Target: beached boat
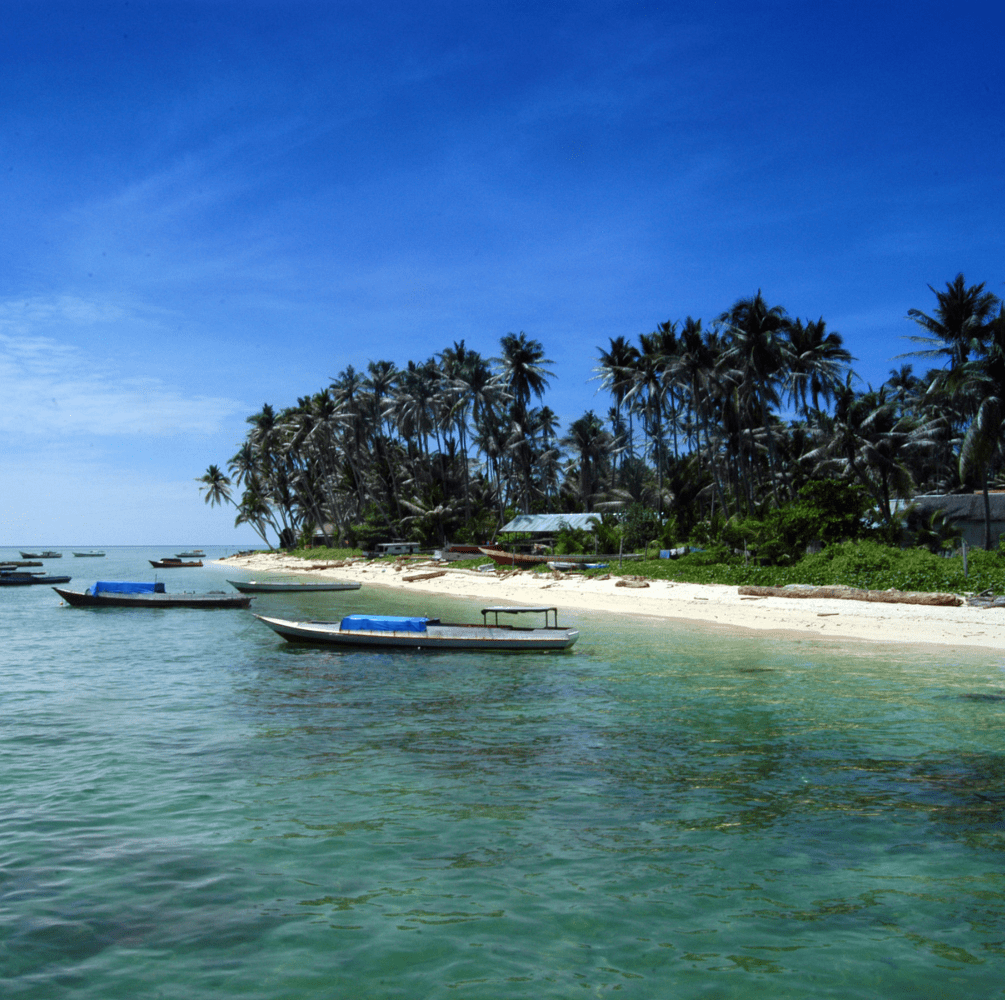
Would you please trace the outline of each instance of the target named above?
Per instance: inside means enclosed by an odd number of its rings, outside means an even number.
[[[480,554],[490,557],[498,565],[503,566],[529,568],[545,565],[555,557],[551,555],[536,555],[524,553],[512,553],[483,547],[479,547]]]
[[[548,561],[547,565],[549,569],[566,572],[577,571],[583,571],[593,569],[602,569],[610,567],[608,563],[581,563],[566,561]]]
[[[73,553],[74,557],[105,557],[106,553],[102,551],[96,551],[78,552],[74,551]]]
[[[191,608],[207,609],[228,608],[248,608],[252,599],[250,596],[220,591],[201,593],[166,593],[164,583],[141,583],[117,581],[99,581],[85,591],[75,591],[52,587],[72,607]]]
[[[22,559],[48,559],[61,558],[63,553],[50,550],[47,550],[40,553],[24,552],[20,552]]]
[[[579,637],[579,631],[557,626],[557,608],[550,606],[518,607],[494,606],[482,609],[483,625],[449,624],[436,619],[417,617],[350,615],[338,622],[294,621],[257,615],[255,616],[289,642],[353,647],[431,649],[454,649],[517,652],[564,650],[572,646]],[[542,612],[545,616],[545,627],[525,627],[499,624],[499,614],[519,615]],[[554,615],[554,625],[548,625],[549,615]],[[490,614],[496,617],[491,625],[487,619]]]
[[[297,582],[267,581],[240,581],[228,580],[227,582],[243,593],[292,593],[322,591],[340,591],[357,590],[361,588],[361,583],[352,581],[319,581]]]
[[[200,561],[184,561],[180,558],[173,558],[169,557],[159,560],[148,560],[151,566],[158,569],[171,568],[202,567],[203,563]]]
[[[15,571],[1,571],[0,576],[0,585],[7,586],[66,583],[73,579],[68,575],[47,575],[43,573],[30,573]]]

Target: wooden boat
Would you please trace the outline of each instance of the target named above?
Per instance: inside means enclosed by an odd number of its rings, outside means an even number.
[[[22,559],[48,559],[61,558],[63,553],[50,550],[47,550],[40,553],[20,552]]]
[[[453,649],[516,652],[563,650],[572,646],[580,636],[577,630],[558,627],[557,608],[549,606],[520,607],[500,606],[482,609],[483,625],[447,624],[438,619],[355,615],[345,616],[340,622],[294,621],[257,615],[255,616],[289,642],[353,647],[419,649]],[[525,627],[498,624],[499,614],[519,614],[544,613],[545,627]],[[549,614],[554,614],[554,625],[548,625]],[[492,625],[487,621],[490,614],[496,616]]]
[[[105,552],[95,551],[82,552],[78,552],[74,551],[73,554],[74,557],[105,557]]]
[[[220,591],[201,593],[166,593],[164,583],[143,583],[99,581],[85,591],[66,590],[58,587],[52,587],[72,607],[190,608],[207,609],[230,608],[248,608],[252,599],[250,596]]]
[[[66,583],[73,579],[68,575],[47,575],[43,573],[31,573],[12,571],[0,572],[0,585],[6,586]]]
[[[272,593],[276,592],[289,593],[324,591],[336,591],[359,590],[361,586],[360,582],[348,581],[340,582],[334,581],[283,582],[279,581],[239,581],[227,580],[230,584],[242,593]]]
[[[18,561],[6,562],[0,565],[0,570],[20,569],[26,567],[40,567],[43,565],[41,561],[33,560],[29,560],[27,561]]]
[[[547,564],[555,556],[547,555],[535,555],[523,553],[512,553],[488,548],[480,547],[479,551],[490,558],[498,565],[506,567],[515,567],[528,568]]]
[[[598,563],[594,562],[580,563],[568,561],[548,561],[547,565],[549,569],[568,572],[579,571],[583,571],[591,569],[602,569],[610,567],[608,563]]]
[[[160,560],[148,560],[153,568],[173,568],[202,567],[203,563],[200,561],[191,561],[187,562],[177,557],[170,557]]]
[[[481,546],[479,551],[490,558],[498,565],[502,567],[532,568],[536,566],[545,565],[557,559],[555,555],[535,555],[523,553],[513,553]],[[560,562],[572,563],[590,568],[598,568],[604,565],[596,560],[601,559],[609,561],[621,558],[625,561],[642,559],[641,554],[624,555],[620,557],[616,554],[611,555],[607,554],[594,555],[578,554],[571,554],[557,557]]]
[[[174,554],[176,558],[193,558],[200,559],[205,557],[206,553],[200,549]]]

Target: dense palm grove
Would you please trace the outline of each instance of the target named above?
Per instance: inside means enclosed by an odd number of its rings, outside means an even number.
[[[999,469],[1005,417],[1005,308],[994,295],[958,276],[935,294],[933,311],[910,310],[918,343],[913,356],[935,366],[921,374],[902,363],[882,386],[859,388],[840,335],[818,320],[798,320],[758,295],[741,300],[706,325],[699,319],[663,323],[633,343],[621,336],[598,349],[596,377],[612,404],[605,415],[589,410],[562,432],[544,397],[554,375],[542,344],[523,333],[503,336],[498,357],[487,359],[458,342],[423,362],[370,361],[364,374],[348,366],[324,389],[279,412],[268,405],[248,418],[249,431],[226,471],[212,465],[200,480],[206,502],[235,504],[238,524],[249,523],[268,544],[270,533],[287,547],[328,524],[339,541],[357,544],[405,536],[429,543],[489,538],[514,513],[589,511],[628,542],[714,540],[738,522],[761,519],[807,495],[806,487],[825,481],[863,499],[862,511],[892,539],[900,528],[890,500],[919,493],[988,488]]]

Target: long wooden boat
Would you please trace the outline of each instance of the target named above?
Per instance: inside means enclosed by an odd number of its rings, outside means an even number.
[[[191,561],[187,562],[177,558],[168,557],[160,560],[148,560],[151,566],[158,569],[169,568],[178,568],[203,567],[202,561]]]
[[[22,559],[47,559],[62,558],[62,553],[51,550],[46,550],[40,553],[24,552],[20,552]]]
[[[523,553],[513,553],[488,548],[480,547],[479,551],[493,560],[497,565],[515,567],[529,567],[543,565],[556,557],[550,555],[535,555]]]
[[[490,558],[498,565],[505,567],[518,567],[527,568],[546,564],[557,559],[564,562],[570,563],[594,565],[590,568],[596,568],[603,564],[597,560],[603,560],[608,563],[614,560],[621,559],[625,561],[642,559],[640,554],[626,554],[622,556],[615,554],[573,554],[558,556],[507,552],[486,547],[480,547],[479,551]]]
[[[500,606],[482,609],[483,624],[446,624],[438,619],[355,615],[345,616],[340,622],[293,621],[259,615],[255,616],[288,642],[366,648],[449,649],[518,652],[561,650],[569,649],[579,637],[578,630],[558,627],[557,608],[549,606],[522,607]],[[499,614],[518,614],[545,613],[545,627],[524,627],[498,624]],[[549,613],[554,615],[555,623],[548,625]],[[495,621],[490,625],[487,617],[495,614]]]
[[[231,608],[248,608],[253,597],[223,591],[200,593],[166,593],[163,583],[144,583],[138,584],[100,581],[83,592],[53,587],[56,593],[73,607],[90,607],[172,608],[176,607],[206,609]]]
[[[297,582],[267,581],[241,581],[227,580],[230,584],[242,593],[292,593],[322,591],[340,591],[357,590],[361,588],[361,583],[353,581],[319,581]]]
[[[79,552],[73,551],[73,557],[105,557],[106,553],[98,551]]]
[[[43,573],[28,573],[16,572],[0,572],[0,585],[6,586],[65,583],[70,582],[72,578],[68,575],[47,575]]]

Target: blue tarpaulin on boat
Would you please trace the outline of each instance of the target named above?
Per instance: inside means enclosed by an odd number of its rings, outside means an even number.
[[[165,586],[163,582],[151,583],[139,582],[97,581],[90,592],[93,596],[100,592],[125,593],[165,593]]]
[[[341,619],[340,628],[344,631],[370,630],[375,631],[394,631],[425,632],[427,619],[410,617],[351,615]]]

